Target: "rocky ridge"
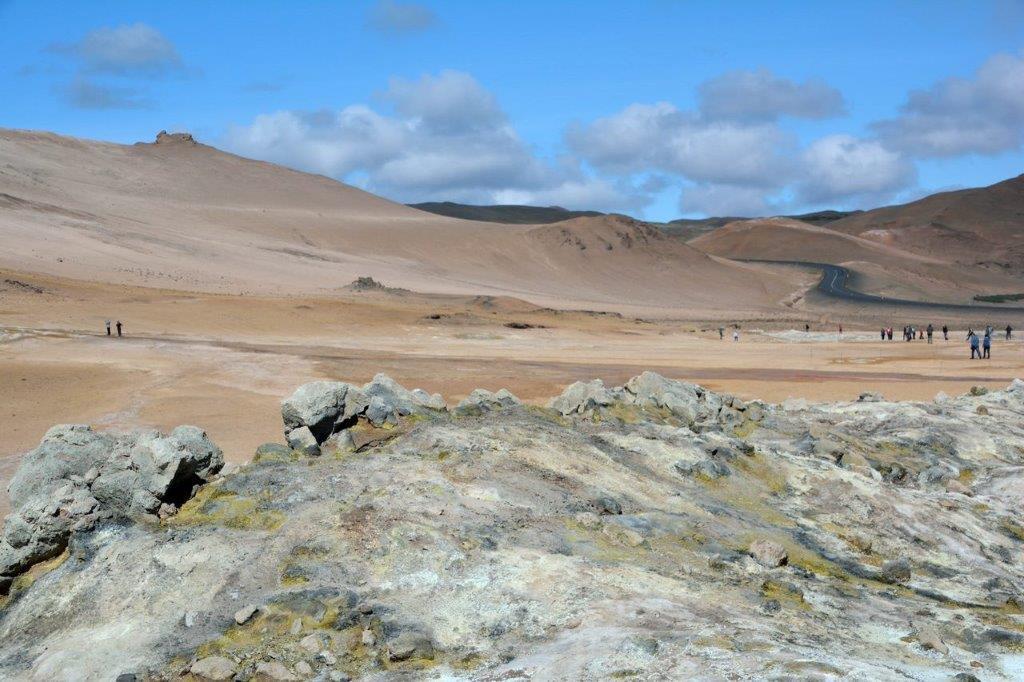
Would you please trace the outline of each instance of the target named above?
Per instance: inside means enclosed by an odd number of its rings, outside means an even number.
[[[1015,679],[1024,674],[1024,519],[1020,513],[1024,456],[1024,383],[921,403],[895,403],[873,394],[851,403],[749,402],[647,372],[616,388],[597,381],[576,383],[544,408],[524,405],[509,392],[477,391],[450,411],[440,397],[405,389],[382,374],[363,387],[335,381],[306,384],[281,404],[287,442],[261,446],[251,464],[217,477],[219,452],[193,429],[167,437],[99,434],[74,426],[51,430],[11,485],[16,519],[32,506],[104,512],[67,533],[66,547],[16,580],[0,612],[0,676],[22,679],[113,679],[127,673],[142,679],[716,679]],[[168,452],[191,474],[161,490],[154,480]],[[102,494],[105,477],[133,494]],[[120,465],[140,451],[138,470]],[[40,487],[38,471],[55,472]]]

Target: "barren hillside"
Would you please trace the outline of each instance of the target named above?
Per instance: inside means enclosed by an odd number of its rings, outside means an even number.
[[[368,275],[391,286],[438,293],[507,294],[545,305],[614,309],[670,310],[706,300],[707,284],[746,281],[749,285],[729,305],[747,310],[771,310],[794,282],[766,271],[703,257],[686,247],[621,242],[608,249],[550,248],[560,227],[512,226],[452,219],[419,211],[325,178],[227,154],[179,135],[162,135],[156,143],[128,146],[80,140],[44,133],[0,130],[0,268],[72,278],[200,291],[280,293],[326,293],[348,284],[358,276]],[[571,232],[605,234],[619,218],[599,217],[571,223]],[[623,234],[638,227],[622,227]]]

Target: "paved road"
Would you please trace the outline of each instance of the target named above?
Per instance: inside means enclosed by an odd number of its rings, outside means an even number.
[[[959,310],[975,312],[1007,312],[1024,314],[1024,307],[1020,307],[965,304],[957,304],[912,300],[871,295],[851,289],[848,285],[851,274],[847,268],[833,264],[797,261],[746,259],[748,262],[800,266],[821,269],[822,277],[816,289],[823,295],[848,301],[869,304],[951,310]]]

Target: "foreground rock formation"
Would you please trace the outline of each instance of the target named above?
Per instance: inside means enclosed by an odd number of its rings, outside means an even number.
[[[334,381],[305,385],[282,404],[287,445],[262,445],[251,464],[218,477],[219,453],[193,430],[167,437],[116,437],[64,426],[50,433],[11,485],[16,515],[39,532],[24,510],[40,506],[70,520],[80,508],[111,510],[67,534],[67,552],[53,550],[13,585],[0,613],[0,678],[109,680],[126,673],[141,679],[749,679],[1015,679],[1024,674],[1024,475],[1024,384],[925,403],[891,403],[874,394],[846,404],[750,403],[647,372],[617,388],[594,382],[574,384],[545,408],[526,406],[508,392],[477,391],[450,412],[438,397],[407,390],[381,375],[362,388]],[[97,486],[140,442],[155,462],[174,451],[190,485],[153,486],[153,470],[142,464],[117,489],[134,491],[129,497],[97,494]],[[94,480],[85,465],[98,437],[114,452]],[[20,522],[8,520],[5,543],[26,537]],[[59,465],[52,484],[32,484]]]

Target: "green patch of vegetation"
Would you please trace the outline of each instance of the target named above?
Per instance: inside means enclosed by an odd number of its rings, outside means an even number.
[[[211,525],[240,530],[258,530],[275,531],[284,523],[285,517],[281,512],[264,508],[265,504],[270,501],[269,496],[263,499],[243,496],[214,485],[207,485],[200,489],[199,493],[182,507],[176,515],[164,522],[170,525]]]
[[[1004,519],[999,523],[1000,530],[1009,536],[1019,541],[1024,542],[1024,527],[1017,523],[1009,519]]]
[[[37,581],[44,576],[57,568],[65,562],[69,556],[69,552],[66,548],[62,553],[55,557],[38,563],[34,565],[27,571],[14,579],[8,594],[0,598],[0,609],[6,606],[10,599],[15,595],[28,589]]]
[[[993,303],[1015,302],[1024,300],[1024,293],[1018,293],[1014,294],[1003,294],[981,295],[975,295],[972,299],[978,302]]]
[[[746,418],[742,423],[733,428],[733,433],[737,438],[746,439],[759,427],[758,423]]]
[[[555,424],[559,426],[566,427],[570,425],[570,421],[561,415],[558,411],[548,408],[532,405],[528,405],[524,407],[528,413],[544,420]]]
[[[761,588],[761,594],[767,600],[775,600],[785,607],[800,610],[807,611],[811,609],[810,605],[805,601],[802,591],[792,584],[771,579],[764,581]]]

